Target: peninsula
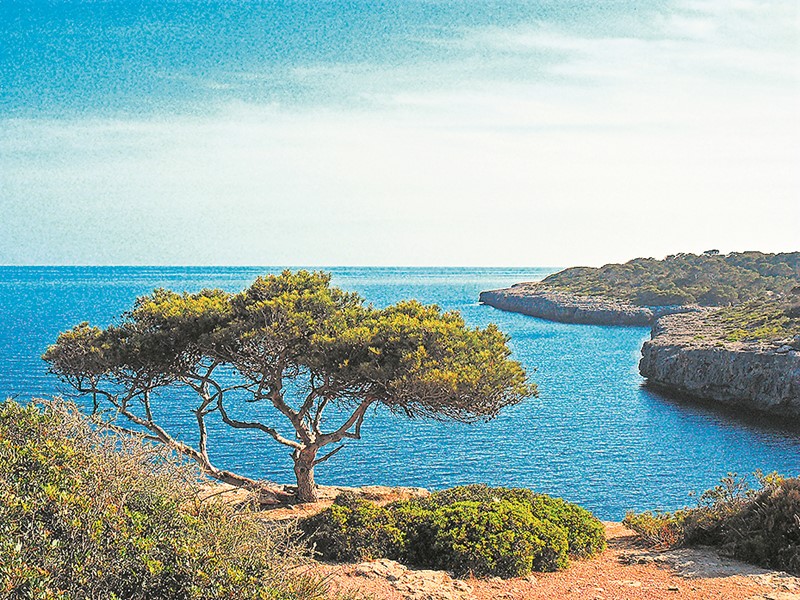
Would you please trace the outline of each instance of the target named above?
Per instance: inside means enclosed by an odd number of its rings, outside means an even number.
[[[639,369],[650,385],[672,393],[796,417],[800,416],[800,252],[773,254],[745,252],[724,255],[712,250],[699,255],[678,253],[662,260],[639,258],[623,264],[611,264],[598,268],[579,267],[562,270],[538,282],[519,283],[509,288],[482,292],[479,301],[494,307],[559,322],[625,326],[652,326],[651,339],[644,344]]]

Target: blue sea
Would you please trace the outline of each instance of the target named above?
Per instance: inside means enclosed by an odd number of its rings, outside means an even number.
[[[645,388],[637,370],[640,347],[649,336],[648,328],[620,328],[553,323],[477,304],[479,291],[542,278],[555,268],[354,268],[330,267],[336,286],[358,292],[377,307],[412,298],[460,311],[471,325],[494,323],[511,336],[513,353],[539,387],[541,396],[508,409],[492,422],[469,425],[415,421],[380,410],[370,414],[362,431],[363,440],[351,442],[334,458],[318,467],[317,481],[324,484],[420,486],[435,489],[474,482],[527,487],[575,501],[605,519],[620,519],[628,509],[674,509],[693,502],[688,493],[708,489],[729,472],[777,471],[787,475],[800,475],[800,429],[778,420],[706,405],[671,400]],[[61,331],[83,320],[105,327],[142,295],[157,287],[193,291],[213,286],[235,292],[245,287],[259,275],[282,270],[274,267],[0,267],[0,396],[25,399],[70,393],[48,370],[39,356]],[[212,458],[220,467],[279,482],[292,482],[292,471],[287,449],[257,432],[231,432],[211,419]],[[190,398],[177,393],[163,399],[159,416],[177,436],[191,443],[195,439],[189,407]]]

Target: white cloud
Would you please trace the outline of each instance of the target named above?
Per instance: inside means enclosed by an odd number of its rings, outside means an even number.
[[[131,120],[5,121],[0,129],[0,204],[6,220],[0,227],[0,262],[307,264],[591,264],[707,248],[783,250],[796,249],[800,218],[797,32],[783,5],[692,2],[639,30],[615,30],[591,35],[552,25],[466,31],[454,44],[465,51],[463,59],[378,70],[374,65],[308,66],[293,76],[330,91],[354,90],[365,102],[298,107],[231,103],[197,118],[171,117]]]

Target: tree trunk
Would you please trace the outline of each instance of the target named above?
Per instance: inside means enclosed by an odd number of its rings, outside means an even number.
[[[317,493],[316,485],[314,481],[314,462],[316,458],[317,448],[313,447],[300,450],[296,450],[293,455],[294,463],[294,470],[297,481],[297,493],[296,498],[298,502],[303,503],[316,502],[318,498]]]

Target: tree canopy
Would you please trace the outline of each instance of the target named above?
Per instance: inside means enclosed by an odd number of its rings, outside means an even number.
[[[502,409],[537,393],[519,364],[511,359],[506,336],[493,325],[483,328],[469,328],[459,314],[407,300],[380,310],[366,304],[360,296],[333,287],[326,272],[285,272],[258,278],[250,287],[236,295],[213,289],[191,294],[160,289],[138,299],[116,324],[103,329],[83,323],[61,334],[44,356],[52,371],[82,394],[91,394],[95,403],[108,402],[115,411],[199,463],[210,476],[238,485],[254,483],[245,477],[219,469],[209,460],[206,418],[212,414],[231,428],[257,430],[291,449],[300,501],[315,499],[314,467],[340,450],[345,439],[359,439],[368,410],[379,405],[406,416],[469,422],[491,419]],[[167,389],[179,386],[193,390],[199,443],[194,447],[177,439],[153,418],[153,405],[161,400]],[[272,406],[276,418],[290,422],[295,435],[284,436],[274,422],[241,420],[232,408],[244,402],[262,402]],[[345,417],[333,425],[323,415],[328,406],[337,406]],[[336,446],[320,457],[320,449],[330,444]]]

